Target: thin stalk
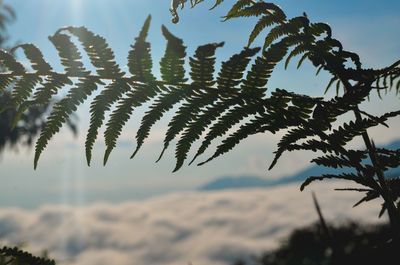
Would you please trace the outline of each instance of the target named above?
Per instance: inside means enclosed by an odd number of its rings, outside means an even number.
[[[375,169],[376,174],[378,178],[378,182],[380,186],[380,190],[379,192],[386,203],[389,216],[390,223],[394,234],[394,239],[399,240],[400,236],[400,217],[397,209],[394,203],[393,197],[391,191],[387,185],[384,175],[382,171],[379,167],[379,164],[376,157],[376,151],[370,140],[370,138],[367,131],[361,134],[369,154],[372,164]],[[357,107],[354,111],[357,120],[361,120],[362,117]]]

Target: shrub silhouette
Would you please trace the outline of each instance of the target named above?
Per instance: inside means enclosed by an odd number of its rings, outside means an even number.
[[[40,257],[36,257],[29,253],[21,250],[16,247],[11,248],[9,247],[4,247],[0,249],[0,264],[3,265],[54,265],[56,264],[54,260],[51,260],[45,257],[44,258]]]
[[[319,217],[319,222],[302,228],[298,228],[291,232],[289,236],[282,241],[280,246],[274,250],[269,250],[261,255],[253,257],[253,263],[261,265],[325,265],[354,264],[373,265],[377,264],[394,265],[398,263],[397,256],[398,244],[392,244],[392,232],[389,224],[383,224],[369,225],[358,223],[353,221],[334,225],[326,222],[323,216],[318,202],[314,193],[313,194],[314,204]],[[243,260],[239,260],[234,263],[236,265],[244,265],[247,263]]]
[[[213,43],[200,46],[189,59],[189,80],[186,76],[184,65],[186,50],[182,40],[176,37],[163,26],[162,33],[168,42],[165,53],[160,62],[161,79],[157,79],[152,73],[150,46],[146,39],[150,23],[150,16],[145,22],[128,55],[129,75],[122,71],[105,39],[84,27],[63,27],[49,38],[57,50],[66,72],[54,72],[38,48],[31,44],[24,44],[14,47],[23,49],[34,71],[29,73],[9,52],[0,51],[0,61],[9,71],[0,74],[0,90],[5,89],[11,82],[16,82],[11,99],[2,109],[19,108],[16,116],[31,107],[48,103],[59,89],[67,85],[73,85],[67,96],[55,105],[37,141],[34,162],[35,169],[41,154],[51,139],[77,108],[82,103],[101,85],[102,90],[91,103],[90,110],[91,118],[85,145],[87,162],[89,166],[93,147],[101,126],[105,123],[105,144],[104,165],[108,159],[124,126],[134,109],[148,102],[154,102],[144,116],[136,136],[137,146],[133,153],[133,158],[148,136],[152,125],[174,106],[178,106],[168,126],[159,160],[173,139],[179,139],[175,150],[176,164],[174,171],[179,170],[187,158],[191,146],[205,132],[205,137],[190,164],[194,162],[210,145],[217,137],[226,136],[213,155],[199,164],[204,164],[228,152],[244,139],[253,134],[286,130],[280,141],[270,168],[274,167],[284,152],[297,150],[318,151],[324,153],[310,161],[316,164],[336,168],[348,167],[354,169],[354,173],[331,175],[311,176],[301,185],[302,190],[313,181],[333,178],[347,180],[360,184],[363,188],[349,189],[365,194],[358,204],[380,197],[383,201],[381,214],[387,210],[389,216],[393,240],[397,241],[400,234],[399,199],[400,193],[400,179],[386,179],[384,173],[389,168],[397,168],[400,163],[400,150],[377,149],[368,134],[368,129],[375,126],[387,126],[386,121],[399,115],[399,109],[377,116],[360,109],[360,103],[377,93],[394,90],[398,93],[400,86],[400,60],[380,69],[365,69],[356,53],[345,50],[339,40],[333,38],[330,26],[324,23],[312,23],[306,15],[290,18],[275,4],[262,1],[237,0],[224,19],[255,16],[259,19],[249,37],[248,46],[223,63],[220,71],[214,79],[215,51],[225,43]],[[320,71],[327,71],[332,77],[325,91],[335,82],[338,95],[328,100],[321,97],[313,97],[281,89],[272,90],[270,97],[266,97],[267,83],[276,65],[284,60],[286,67],[295,56],[300,56],[298,67],[307,59]],[[357,137],[362,137],[366,149],[357,150],[349,148],[345,145]],[[81,46],[95,68],[96,74],[85,67],[77,45]],[[262,48],[251,48],[254,39],[269,27]],[[339,126],[333,124],[346,113],[354,114],[354,119]],[[178,6],[186,1],[173,1],[171,12],[176,22]],[[240,128],[231,134],[230,130],[238,123]],[[192,0],[193,7],[204,0]],[[214,7],[220,5],[224,0],[217,0]],[[105,121],[107,111],[111,113],[109,120]],[[250,70],[246,70],[251,61]]]
[[[311,264],[320,265],[324,264],[328,265],[333,264],[362,264],[369,265],[378,264],[393,265],[399,263],[396,259],[398,248],[386,243],[391,237],[390,225],[363,226],[356,223],[351,223],[333,226],[329,224],[329,228],[332,234],[333,242],[328,243],[320,223],[318,223],[305,228],[297,229],[286,239],[278,249],[264,253],[257,259],[257,263],[261,265],[302,265]],[[335,251],[332,250],[332,243],[336,246]]]

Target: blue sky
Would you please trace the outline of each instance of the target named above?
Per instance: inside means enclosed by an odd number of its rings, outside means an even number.
[[[101,165],[104,148],[101,138],[95,148],[92,167],[86,167],[83,146],[88,120],[88,103],[78,110],[80,135],[75,139],[66,129],[56,136],[42,155],[37,171],[33,172],[33,151],[22,149],[17,153],[9,152],[4,153],[0,162],[0,170],[4,185],[0,186],[0,204],[17,206],[34,207],[40,204],[64,202],[78,205],[97,200],[118,201],[134,198],[143,198],[168,192],[192,189],[216,177],[227,175],[257,175],[269,178],[276,178],[286,176],[306,167],[312,155],[295,153],[286,155],[273,171],[266,172],[279,136],[259,135],[246,140],[230,153],[202,167],[184,167],[177,173],[171,174],[175,162],[171,159],[174,151],[172,147],[160,163],[153,163],[161,150],[163,137],[168,119],[164,119],[155,126],[149,141],[134,160],[128,160],[134,148],[134,137],[144,108],[134,112],[134,116],[126,127],[117,148],[113,153],[106,168]],[[207,11],[214,1],[206,1],[194,9],[186,8],[180,11],[181,22],[175,25],[170,22],[170,0],[20,0],[7,2],[15,8],[17,19],[10,27],[11,42],[31,42],[40,47],[48,61],[58,70],[62,70],[56,56],[56,52],[47,38],[59,28],[68,25],[83,25],[106,38],[123,70],[129,49],[146,17],[151,14],[153,18],[149,36],[154,62],[154,73],[158,72],[158,62],[164,52],[165,44],[160,28],[163,23],[176,35],[183,38],[190,56],[196,47],[205,43],[225,41],[225,46],[217,51],[217,64],[226,59],[246,45],[249,31],[254,24],[255,19],[240,19],[222,23],[221,19],[233,2],[226,0],[224,4],[212,11]],[[392,63],[400,57],[400,19],[398,15],[400,1],[324,1],[318,0],[294,1],[276,1],[290,17],[300,15],[305,11],[311,20],[327,22],[332,26],[335,37],[343,42],[345,48],[359,53],[365,66],[377,67]],[[325,74],[315,77],[315,69],[309,64],[305,64],[301,71],[296,71],[294,62],[286,72],[280,64],[269,83],[269,89],[282,88],[301,93],[321,95],[330,77]],[[378,113],[398,107],[398,98],[391,94],[385,98],[385,104],[378,100],[372,100],[364,108]],[[400,128],[399,119],[392,122],[393,129],[386,131],[380,129],[373,132],[377,143],[385,143],[398,138],[396,130]],[[258,39],[254,45],[260,44]]]

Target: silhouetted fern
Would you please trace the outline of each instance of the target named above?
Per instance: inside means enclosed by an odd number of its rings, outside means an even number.
[[[396,233],[400,234],[400,216],[398,208],[397,182],[387,182],[384,175],[385,169],[398,166],[398,150],[377,150],[366,132],[371,127],[379,125],[387,126],[386,120],[400,115],[398,110],[377,117],[359,109],[359,104],[368,98],[373,90],[389,90],[393,88],[398,92],[400,85],[400,61],[382,69],[364,69],[357,54],[345,50],[340,42],[332,37],[332,31],[328,24],[310,22],[306,14],[288,19],[278,5],[262,1],[238,0],[226,15],[225,20],[241,17],[255,16],[259,18],[249,37],[248,46],[269,26],[261,51],[246,73],[247,66],[260,49],[247,47],[222,64],[221,71],[215,75],[215,53],[224,43],[213,43],[200,46],[189,60],[189,81],[185,71],[186,48],[182,40],[176,37],[162,25],[162,33],[168,43],[160,64],[161,80],[153,76],[150,46],[146,39],[150,23],[150,16],[145,22],[128,55],[128,68],[131,75],[126,75],[115,61],[114,54],[104,38],[83,27],[64,27],[49,38],[58,51],[65,73],[54,72],[39,50],[31,44],[20,45],[32,65],[33,72],[29,72],[8,52],[0,51],[0,61],[9,71],[0,74],[0,91],[12,82],[16,82],[11,101],[2,108],[17,107],[22,112],[32,106],[48,102],[58,90],[68,84],[73,85],[66,97],[56,104],[36,144],[35,167],[41,154],[49,141],[76,108],[99,87],[103,87],[100,94],[95,97],[90,106],[91,119],[85,145],[87,162],[90,166],[93,147],[101,127],[106,123],[104,165],[108,159],[125,124],[131,116],[134,109],[146,103],[152,103],[143,117],[136,136],[137,145],[132,157],[137,153],[148,136],[151,128],[163,115],[174,107],[178,108],[169,122],[160,158],[173,140],[178,139],[175,154],[177,161],[174,172],[184,164],[191,146],[205,132],[204,138],[191,163],[207,150],[212,142],[220,137],[226,136],[210,158],[206,159],[203,164],[229,151],[247,137],[257,133],[285,131],[270,167],[274,167],[285,151],[306,150],[325,153],[312,161],[323,166],[354,168],[356,173],[316,176],[307,179],[302,188],[316,180],[331,178],[351,180],[364,186],[369,200],[377,194],[385,200],[383,209],[387,209]],[[307,59],[318,69],[317,73],[323,70],[332,75],[326,91],[332,85],[336,84],[337,96],[330,99],[297,94],[283,89],[272,90],[268,98],[266,92],[269,79],[277,64],[284,62],[286,67],[295,56],[300,56],[298,67]],[[360,135],[366,146],[366,150],[351,150],[346,147],[347,143]],[[92,74],[84,65],[77,44],[82,47],[97,72]],[[177,8],[187,1],[172,0],[171,12],[176,23],[178,20]],[[356,118],[341,125],[334,124],[345,113],[353,113]],[[193,7],[203,0],[192,0]],[[214,7],[224,2],[217,0]],[[231,132],[236,124],[240,128]],[[375,192],[374,196],[368,195],[371,190]],[[109,120],[104,120],[110,111]]]

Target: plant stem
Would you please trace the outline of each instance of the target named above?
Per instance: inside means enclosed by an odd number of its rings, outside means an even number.
[[[393,199],[392,193],[390,189],[387,185],[384,175],[382,171],[379,167],[379,164],[376,157],[376,151],[370,140],[367,130],[361,135],[367,148],[372,164],[375,169],[376,174],[378,178],[378,181],[380,189],[378,192],[380,193],[386,204],[388,212],[390,222],[392,230],[394,234],[393,239],[397,241],[400,239],[400,218],[398,210],[395,205]],[[355,117],[356,115],[356,120],[361,120],[362,118],[359,111],[357,107],[354,111]]]

